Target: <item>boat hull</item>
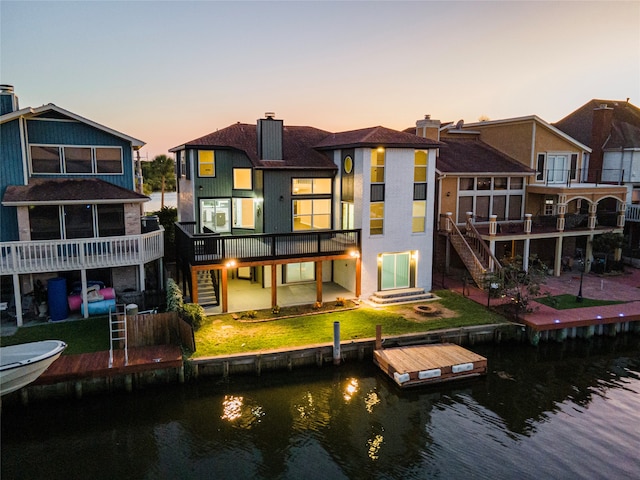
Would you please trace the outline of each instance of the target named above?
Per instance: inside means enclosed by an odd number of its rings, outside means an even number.
[[[4,347],[0,347],[0,395],[5,395],[15,391],[29,384],[38,378],[62,353],[67,346],[64,342],[57,340],[45,340],[47,341],[36,342]]]

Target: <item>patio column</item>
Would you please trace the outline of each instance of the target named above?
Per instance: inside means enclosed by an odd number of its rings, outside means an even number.
[[[497,231],[497,215],[490,215],[489,231],[489,235],[494,236],[496,235]]]
[[[272,308],[276,307],[278,303],[277,300],[277,271],[276,264],[272,264],[271,267],[271,304]]]
[[[560,276],[561,272],[562,250],[563,239],[561,235],[556,238],[556,243],[553,273],[555,277],[556,276]]]
[[[597,214],[597,202],[596,202],[589,204],[588,214],[589,212],[588,223],[588,227],[590,230],[594,230],[596,226]]]
[[[495,256],[495,251],[496,243],[493,239],[489,241],[489,248],[492,255],[488,260],[488,270],[492,273],[495,269],[495,263],[493,259]]]
[[[618,202],[617,220],[616,224],[618,228],[623,228],[625,224],[626,204],[622,202]]]
[[[16,316],[17,326],[20,327],[23,325],[23,316],[22,307],[21,292],[19,276],[18,274],[13,274],[14,301],[15,302]]]
[[[89,317],[88,308],[87,282],[87,278],[86,269],[81,269],[81,285],[82,307],[82,314],[85,319]]]
[[[525,238],[523,248],[523,269],[526,273],[528,270],[528,263],[530,252],[530,238]]]
[[[359,254],[356,258],[355,284],[355,298],[359,298],[361,294],[361,275],[362,263],[361,254]]]
[[[565,231],[565,217],[567,205],[566,200],[566,195],[558,195],[557,212],[558,213],[557,224],[556,226],[558,231]]]
[[[525,233],[530,234],[532,229],[532,214],[528,213],[526,215],[525,213],[524,231]]]
[[[224,313],[228,312],[228,271],[227,267],[223,267],[221,271],[221,286],[220,291],[222,308],[222,312]],[[197,287],[194,287],[195,294],[197,297]],[[195,279],[194,282],[197,286],[197,282]]]
[[[585,273],[591,272],[590,271],[591,265],[591,261],[593,250],[593,244],[594,234],[590,234],[587,240],[585,256],[584,260],[585,264],[584,269]]]
[[[316,261],[315,264],[316,287],[316,302],[322,303],[323,299],[322,294],[322,261]]]

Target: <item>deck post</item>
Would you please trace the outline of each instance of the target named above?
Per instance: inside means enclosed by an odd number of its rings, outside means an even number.
[[[228,312],[228,269],[224,266],[221,271],[221,288],[222,312]]]
[[[316,302],[322,303],[323,299],[322,288],[322,261],[316,261],[315,264],[316,287]]]
[[[356,298],[359,298],[361,294],[361,278],[362,262],[361,255],[356,256],[356,261],[355,284],[355,294]]]
[[[333,357],[333,362],[335,366],[340,365],[341,361],[340,342],[340,322],[336,321],[333,325],[334,327],[334,334]]]
[[[276,307],[278,303],[277,302],[277,271],[276,264],[272,264],[271,267],[271,304],[272,308]]]
[[[382,349],[382,325],[376,325],[376,335],[375,346],[375,350],[379,350]]]

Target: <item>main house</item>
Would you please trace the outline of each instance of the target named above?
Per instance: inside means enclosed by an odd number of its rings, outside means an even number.
[[[585,164],[591,149],[538,117],[528,116],[517,118],[466,124],[462,122],[440,125],[439,121],[428,119],[418,122],[416,133],[442,141],[437,163],[439,238],[436,244],[437,257],[445,259],[442,268],[447,269],[450,258],[449,244],[453,246],[476,282],[482,284],[485,273],[500,267],[499,258],[523,256],[523,268],[528,269],[528,259],[535,254],[558,276],[563,268],[570,267],[575,257],[592,260],[592,241],[594,236],[612,231],[621,233],[624,222],[624,206],[627,190],[622,186],[589,182]],[[585,265],[586,272],[593,266],[588,260]]]
[[[135,173],[133,153],[145,143],[52,104],[20,109],[12,86],[3,84],[0,88],[0,161],[1,169],[0,182],[1,212],[0,233],[0,268],[3,310],[11,310],[18,326],[22,325],[24,316],[34,312],[33,297],[49,284],[55,285],[55,292],[50,288],[48,293],[49,309],[55,303],[58,317],[65,318],[68,293],[76,287],[79,302],[69,302],[69,308],[79,308],[83,317],[89,316],[88,287],[94,284],[112,288],[119,297],[128,292],[142,293],[148,287],[160,290],[164,243],[162,228],[143,228],[141,220],[142,204],[149,198],[135,191]]]
[[[323,284],[337,284],[355,297],[383,302],[402,296],[415,299],[424,297],[431,288],[435,154],[439,142],[379,126],[346,132],[334,133],[307,126],[288,126],[271,114],[253,124],[238,123],[175,147],[178,183],[177,257],[185,292],[189,289],[193,302],[218,305],[221,311],[229,311],[229,297],[241,295],[236,279],[242,279],[260,289],[270,289],[272,308],[278,305],[278,286],[315,283],[315,295],[311,298],[297,298],[299,302],[322,301]],[[252,308],[251,298],[245,294],[244,309]]]

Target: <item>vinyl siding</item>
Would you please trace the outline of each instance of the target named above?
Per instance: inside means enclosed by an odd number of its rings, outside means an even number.
[[[0,125],[0,142],[2,146],[0,149],[0,198],[3,197],[7,186],[12,185],[20,185],[24,184],[22,157],[20,145],[20,137],[19,120],[17,119]],[[16,211],[16,207],[10,207],[0,206],[0,241],[13,241],[18,240],[18,228]]]

